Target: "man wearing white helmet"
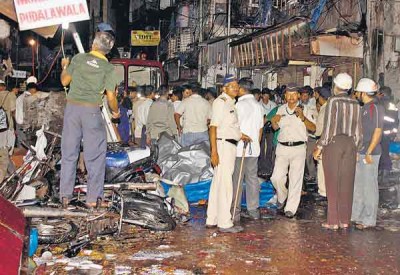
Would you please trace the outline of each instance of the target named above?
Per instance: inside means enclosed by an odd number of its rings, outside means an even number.
[[[373,80],[366,78],[362,78],[358,83],[356,90],[358,98],[363,104],[362,109],[362,118],[363,138],[362,147],[357,160],[354,187],[354,194],[351,220],[356,223],[357,229],[363,229],[367,227],[374,227],[376,224],[379,196],[378,183],[378,167],[381,154],[381,141],[385,110],[383,106],[379,103],[375,97],[378,91],[378,86]]]
[[[26,81],[26,91],[16,99],[16,110],[15,115],[17,138],[17,147],[22,147],[22,142],[27,142],[26,130],[31,127],[28,122],[29,116],[26,117],[24,114],[27,112],[36,101],[48,97],[50,94],[43,92],[39,91],[39,88],[37,84],[37,78],[31,75]]]
[[[335,230],[339,228],[348,228],[350,222],[352,207],[357,148],[361,149],[362,139],[361,111],[360,106],[356,100],[349,97],[348,92],[352,87],[352,77],[346,73],[340,73],[335,77],[333,90],[334,96],[331,97],[326,104],[324,129],[323,130],[314,152],[314,158],[317,160],[322,158],[324,164],[323,168],[324,170],[328,204],[327,222],[322,224],[323,228]]]

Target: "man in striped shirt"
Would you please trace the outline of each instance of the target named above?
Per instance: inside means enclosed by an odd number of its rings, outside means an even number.
[[[352,77],[346,73],[340,73],[335,77],[333,91],[335,95],[328,100],[325,115],[325,126],[314,152],[314,158],[317,160],[322,157],[324,165],[325,180],[328,200],[328,209],[327,222],[321,225],[325,228],[335,230],[339,228],[348,228],[350,221],[352,209],[353,192],[357,151],[362,146],[362,125],[360,105],[358,101],[349,97],[348,92],[352,87]]]

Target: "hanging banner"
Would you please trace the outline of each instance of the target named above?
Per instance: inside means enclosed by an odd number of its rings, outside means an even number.
[[[82,21],[90,19],[86,0],[64,0],[60,1],[50,0],[14,0],[15,7],[19,25],[21,31],[56,25],[68,22],[73,22]]]
[[[134,46],[158,46],[160,42],[160,31],[150,31],[136,30],[132,30],[131,33],[131,45]]]

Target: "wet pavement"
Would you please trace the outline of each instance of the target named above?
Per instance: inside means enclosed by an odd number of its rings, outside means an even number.
[[[205,207],[192,208],[193,218],[187,225],[179,225],[175,231],[166,233],[157,233],[133,227],[126,227],[123,234],[116,240],[106,237],[95,242],[91,247],[86,247],[76,258],[66,259],[57,256],[57,247],[49,248],[55,256],[48,266],[40,268],[41,274],[396,274],[400,273],[400,235],[398,222],[400,217],[399,211],[381,211],[379,225],[376,229],[360,231],[354,229],[334,231],[323,230],[320,225],[325,216],[325,207],[308,201],[300,210],[296,218],[289,219],[277,214],[275,210],[267,209],[262,210],[263,219],[258,221],[243,220],[245,231],[238,234],[222,234],[204,227],[205,215]],[[79,269],[79,263],[90,260],[95,265],[90,268]]]

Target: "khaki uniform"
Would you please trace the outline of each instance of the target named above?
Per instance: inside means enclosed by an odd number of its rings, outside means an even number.
[[[1,92],[0,92],[0,107],[2,106],[5,111],[6,111],[8,118],[9,128],[12,129],[14,128],[14,123],[11,114],[13,112],[16,110],[16,98],[15,94],[7,91],[3,91]],[[2,104],[3,102],[3,105],[1,105]]]
[[[132,103],[132,123],[131,127],[132,131],[132,137],[133,137],[138,140],[139,144],[140,142],[141,135],[142,131],[142,128],[137,125],[138,115],[138,109],[141,104],[145,101],[145,98],[141,97],[136,101]]]
[[[203,98],[197,94],[193,94],[188,98],[182,101],[176,110],[176,113],[182,115],[183,121],[183,133],[181,139],[181,143],[183,147],[203,142],[208,142],[209,139],[208,134],[208,121],[211,116],[211,107],[208,101]]]
[[[15,111],[16,107],[16,98],[15,94],[7,91],[2,91],[0,94],[0,104],[6,112],[8,118],[9,128],[11,130],[4,131],[0,133],[0,182],[2,182],[7,175],[7,171],[10,164],[10,160],[9,155],[10,149],[12,149],[14,145],[15,139],[13,128],[13,120],[11,112]]]
[[[239,141],[241,137],[241,133],[240,129],[234,100],[224,93],[223,93],[213,102],[212,111],[211,126],[217,127],[217,150],[219,157],[219,165],[214,170],[214,174],[210,192],[207,213],[206,225],[216,225],[220,228],[229,228],[233,226],[231,214],[231,207],[233,196],[233,190],[232,177],[234,170],[236,155],[236,146],[225,139],[233,139]]]
[[[277,114],[282,116],[279,123],[280,129],[280,133],[278,139],[279,143],[276,150],[276,157],[274,169],[271,180],[277,192],[278,200],[279,203],[283,203],[287,200],[285,211],[289,211],[295,214],[300,202],[303,179],[306,156],[306,144],[308,137],[305,124],[295,115],[294,110],[290,110],[287,104],[285,104],[278,108]],[[307,119],[313,122],[310,110],[304,105],[304,114]],[[287,146],[280,143],[287,143],[289,142],[304,142],[304,144],[293,146]],[[286,188],[287,174],[289,175],[289,189]]]
[[[146,129],[148,137],[153,140],[158,140],[161,133],[166,131],[169,135],[173,136],[177,134],[177,130],[176,125],[174,119],[174,108],[173,104],[164,99],[159,99],[152,104],[149,110]]]

